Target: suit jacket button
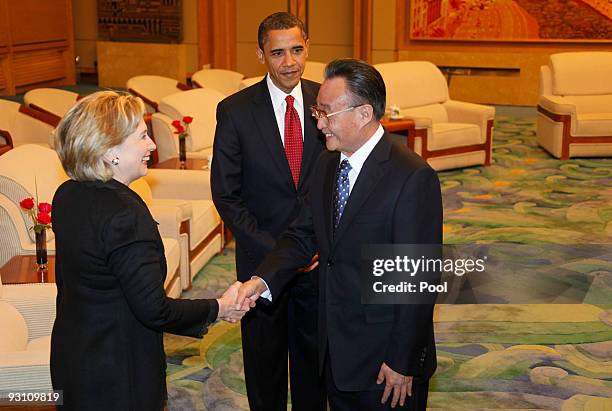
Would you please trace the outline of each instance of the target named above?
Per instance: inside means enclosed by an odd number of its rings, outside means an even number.
[[[328,259],[327,264],[328,267],[332,267],[334,265],[334,261],[332,259]]]

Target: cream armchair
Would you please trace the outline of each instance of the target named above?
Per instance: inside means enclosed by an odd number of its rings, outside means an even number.
[[[571,157],[591,157],[612,156],[612,52],[570,52],[551,55],[549,63],[540,69],[540,94],[537,119],[537,139],[539,144],[555,157],[565,160]]]
[[[240,83],[245,76],[241,73],[231,70],[217,69],[204,69],[194,73],[191,78],[193,85],[200,88],[210,88],[218,91],[227,96],[232,94],[239,90]]]
[[[55,284],[17,285],[3,285],[0,279],[0,347],[0,390],[16,391],[31,390],[52,390],[50,371],[50,342],[52,329],[55,318],[56,288]]]
[[[212,201],[209,180],[209,171],[181,170],[158,170],[154,169],[144,178],[133,183],[131,187],[140,195],[150,208],[153,215],[161,208],[179,208],[182,214],[179,234],[186,237],[182,265],[188,271],[182,276],[184,289],[190,288],[192,279],[212,257],[222,251],[224,242],[222,221]]]
[[[55,127],[70,108],[76,103],[79,98],[79,94],[67,90],[52,88],[40,88],[36,89],[33,89],[25,93],[24,98],[24,104],[31,109],[46,113],[53,119],[53,126]]]
[[[23,198],[35,196],[37,191],[39,201],[51,202],[58,187],[68,179],[54,150],[34,145],[23,145],[8,152],[0,157],[0,263],[4,263],[14,255],[35,253],[35,240],[30,228],[31,223],[20,209],[19,203]],[[178,297],[185,285],[189,283],[188,244],[188,234],[181,231],[183,225],[189,225],[191,214],[191,206],[188,201],[175,201],[169,204],[163,200],[159,202],[149,199],[153,216],[159,224],[159,230],[164,243],[168,269],[166,281],[166,291],[169,296]],[[53,230],[47,231],[47,247],[50,254],[54,254],[55,246]],[[145,185],[141,191],[147,191],[148,184],[143,180],[139,184]],[[29,162],[27,167],[22,166],[25,158]],[[181,265],[181,259],[185,264]]]
[[[178,139],[174,128],[171,124],[173,120],[181,119],[185,116],[193,116],[193,121],[190,125],[190,133],[186,140],[187,158],[208,159],[212,154],[212,148],[216,125],[216,108],[218,103],[226,97],[221,92],[207,88],[199,88],[163,97],[159,105],[159,113],[154,113],[152,117],[153,132],[157,146],[159,161],[161,162],[174,157],[178,157]]]
[[[309,80],[314,81],[321,84],[324,80],[324,72],[326,65],[325,63],[314,61],[307,61],[305,65],[304,71],[302,77]]]
[[[244,78],[241,82],[239,88],[241,90],[245,88],[247,88],[263,80],[264,76],[256,76],[254,77]]]
[[[451,100],[445,78],[438,68],[432,63],[424,61],[402,61],[375,65],[385,81],[387,93],[387,107],[399,106],[401,115],[414,121],[414,129],[408,133],[408,145],[435,169],[440,170],[477,165],[490,165],[492,149],[492,131],[495,111],[493,107]]]
[[[5,145],[10,147],[10,148],[25,144],[37,144],[48,147],[53,144],[52,139],[52,132],[55,126],[51,125],[53,119],[49,114],[38,112],[30,108],[8,100],[0,99],[0,146]],[[0,149],[0,154],[5,151]]]
[[[182,91],[191,89],[190,87],[172,78],[162,76],[150,75],[139,75],[127,80],[126,87],[130,93],[139,97],[144,101],[148,113],[153,113],[157,111],[159,102],[166,96],[172,94]]]

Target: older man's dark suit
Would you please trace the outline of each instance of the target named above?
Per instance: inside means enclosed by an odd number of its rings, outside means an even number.
[[[436,368],[432,305],[365,305],[361,303],[360,272],[361,246],[368,244],[440,244],[442,239],[442,208],[439,182],[436,173],[414,153],[384,135],[365,162],[351,193],[339,225],[334,234],[332,223],[333,207],[333,192],[340,154],[336,152],[323,152],[317,162],[311,184],[309,200],[296,220],[256,271],[267,282],[274,298],[278,298],[283,288],[291,281],[293,267],[305,264],[313,253],[318,250],[320,255],[319,282],[319,356],[321,370],[327,355],[335,386],[341,391],[364,392],[383,389],[376,382],[378,372],[383,362],[399,373],[418,377],[426,382]],[[419,404],[416,409],[424,409],[425,404]]]
[[[213,199],[221,216],[236,238],[236,261],[238,280],[245,281],[250,279],[256,267],[273,247],[278,237],[297,215],[305,196],[315,160],[323,148],[322,136],[308,110],[309,106],[315,104],[319,84],[301,79],[304,108],[304,134],[303,155],[299,183],[295,189],[274,113],[265,77],[262,82],[228,97],[218,105],[211,178]],[[287,402],[286,392],[283,388],[287,378],[287,344],[290,352],[293,410],[316,410],[325,408],[324,392],[317,374],[316,327],[316,286],[313,282],[316,272],[297,276],[291,285],[291,290],[280,302],[278,307],[264,307],[262,311],[249,313],[242,321],[242,332],[246,379],[251,409],[264,411],[285,410]]]

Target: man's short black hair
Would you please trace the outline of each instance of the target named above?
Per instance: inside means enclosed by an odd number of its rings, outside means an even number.
[[[292,14],[285,12],[277,12],[266,17],[260,24],[258,30],[258,44],[260,49],[263,50],[265,38],[268,32],[272,30],[284,30],[296,27],[300,29],[303,39],[307,41],[308,37],[305,27],[302,21]]]
[[[348,89],[354,97],[353,105],[366,104],[370,104],[373,108],[375,117],[379,120],[385,115],[386,97],[386,89],[384,81],[381,74],[371,65],[359,59],[335,59],[325,67],[325,78],[330,79],[336,77],[341,77],[345,79]]]

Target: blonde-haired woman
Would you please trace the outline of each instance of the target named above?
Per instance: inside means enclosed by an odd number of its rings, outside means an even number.
[[[163,245],[156,224],[142,199],[128,187],[131,182],[145,175],[150,154],[156,147],[148,135],[143,119],[144,105],[140,99],[129,95],[106,91],[93,94],[81,100],[64,116],[55,133],[55,148],[70,179],[58,188],[53,201],[53,226],[56,244],[57,315],[51,339],[51,373],[54,390],[63,390],[64,410],[159,410],[164,408],[166,397],[165,372],[166,364],[163,343],[163,332],[199,337],[206,333],[207,326],[219,318],[237,322],[245,312],[234,311],[237,283],[233,285],[219,299],[179,300],[168,298],[163,289],[166,270]]]

